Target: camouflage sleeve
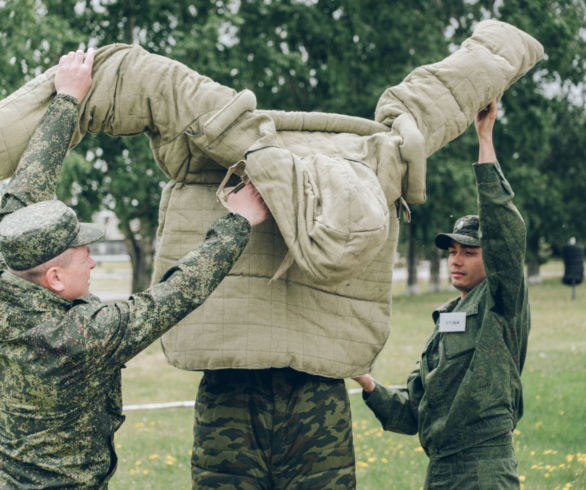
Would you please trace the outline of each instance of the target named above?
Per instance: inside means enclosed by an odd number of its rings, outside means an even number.
[[[78,115],[79,102],[73,96],[58,94],[52,101],[31,138],[23,154],[2,198],[0,210],[0,218],[5,215],[27,205],[40,201],[53,199],[60,171],[69,146]]]
[[[132,295],[128,301],[104,306],[93,318],[95,343],[91,355],[103,356],[112,361],[110,365],[122,365],[141,351],[205,301],[231,269],[240,256],[248,241],[251,228],[249,222],[240,215],[230,214],[215,222],[209,230],[204,241],[182,259],[164,275],[160,282],[143,292]]]
[[[363,398],[367,405],[381,423],[384,430],[411,435],[418,433],[418,408],[423,392],[419,370],[417,369],[410,374],[406,386],[388,387],[376,382],[375,390],[369,394],[363,393]]]
[[[477,186],[481,236],[481,244],[486,272],[489,286],[496,305],[502,314],[508,318],[515,316],[523,305],[523,298],[525,294],[524,265],[526,241],[526,230],[524,222],[517,208],[513,205],[512,200],[514,194],[498,163],[483,163],[474,165]]]

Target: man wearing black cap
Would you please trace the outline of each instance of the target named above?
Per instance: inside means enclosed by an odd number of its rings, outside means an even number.
[[[364,399],[386,430],[408,434],[419,434],[420,442],[430,459],[425,482],[425,489],[439,488],[443,489],[516,488],[520,487],[512,443],[512,432],[523,413],[522,389],[520,376],[525,359],[530,322],[527,288],[524,277],[525,227],[519,212],[512,203],[513,192],[497,162],[492,139],[492,131],[497,113],[496,101],[475,117],[476,128],[479,138],[479,162],[473,166],[477,185],[479,216],[471,215],[458,219],[451,233],[439,234],[435,240],[436,246],[449,251],[448,268],[453,286],[460,291],[460,296],[444,305],[433,313],[435,329],[427,343],[418,368],[409,375],[406,386],[389,388],[379,384],[369,374],[355,378],[362,386]]]
[[[78,108],[91,86],[92,50],[85,54],[81,51],[62,56],[55,79],[56,95],[32,137],[0,204],[0,311],[0,488],[106,488],[117,462],[113,444],[114,433],[123,421],[121,395],[121,369],[123,365],[202,303],[228,272],[247,244],[252,226],[261,222],[269,215],[265,204],[251,184],[229,195],[227,205],[234,212],[216,221],[207,233],[205,241],[169,269],[158,284],[121,302],[105,305],[89,293],[90,272],[96,264],[89,254],[88,244],[102,238],[103,232],[92,224],[80,223],[74,211],[53,198],[57,180],[78,116]]]

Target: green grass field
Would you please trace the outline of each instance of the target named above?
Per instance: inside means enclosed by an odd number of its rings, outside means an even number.
[[[586,489],[586,416],[584,383],[586,379],[586,285],[578,286],[575,300],[571,300],[571,288],[562,285],[558,277],[531,287],[532,325],[529,350],[523,377],[525,396],[525,414],[514,434],[514,439],[523,489]],[[193,408],[166,409],[126,411],[127,419],[115,438],[119,460],[117,472],[110,485],[111,489],[190,489],[190,457]],[[417,489],[422,488],[427,460],[415,437],[383,432],[374,417],[357,394],[351,395],[358,484],[359,490],[400,489]],[[423,294],[417,297],[400,296],[402,289],[399,283],[395,289],[391,337],[376,363],[374,374],[380,381],[390,384],[401,384],[414,366],[432,326],[430,316],[432,309],[454,295],[453,291]],[[167,365],[158,342],[129,363],[123,374],[124,404],[128,405],[193,400],[200,374],[177,370]],[[348,380],[348,389],[357,388],[357,383]]]

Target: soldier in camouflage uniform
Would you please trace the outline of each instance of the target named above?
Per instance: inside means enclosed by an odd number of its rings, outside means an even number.
[[[530,322],[527,288],[524,277],[525,227],[519,212],[512,203],[513,192],[498,164],[492,141],[492,130],[497,112],[496,101],[487,109],[476,116],[476,127],[479,137],[479,163],[474,165],[478,194],[479,216],[466,216],[456,221],[452,234],[439,234],[435,240],[436,246],[449,251],[448,265],[452,283],[462,294],[434,312],[435,330],[426,345],[418,368],[411,373],[405,387],[391,388],[380,385],[369,374],[356,378],[363,388],[363,398],[386,430],[408,434],[419,434],[420,442],[430,459],[425,482],[425,489],[469,489],[492,488],[507,489],[520,488],[512,441],[512,432],[523,413],[521,374],[525,359]]]
[[[3,257],[0,266],[0,381],[2,388],[0,403],[0,488],[105,488],[116,467],[113,436],[123,421],[121,395],[121,369],[123,365],[204,301],[235,263],[248,241],[251,226],[264,220],[269,212],[255,189],[250,185],[229,196],[228,205],[234,212],[216,221],[211,227],[204,242],[189,253],[165,274],[161,282],[123,302],[104,304],[89,293],[89,275],[95,264],[87,246],[104,234],[92,224],[79,223],[73,210],[53,198],[57,180],[78,116],[78,108],[90,87],[93,53],[78,52],[62,56],[55,82],[57,94],[32,137],[1,202],[0,247]]]

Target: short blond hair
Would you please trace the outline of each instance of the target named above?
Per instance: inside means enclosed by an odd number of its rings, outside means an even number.
[[[67,267],[71,262],[72,258],[71,247],[62,252],[62,253],[43,263],[29,269],[23,270],[15,270],[8,267],[8,270],[14,275],[23,279],[40,285],[40,281],[43,275],[52,267]]]

